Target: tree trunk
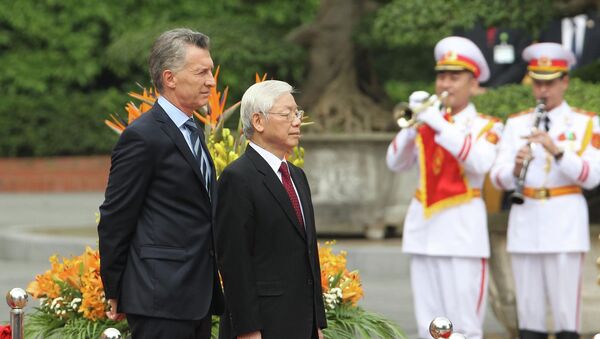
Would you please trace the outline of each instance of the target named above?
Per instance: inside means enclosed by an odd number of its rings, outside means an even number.
[[[366,0],[322,0],[315,22],[309,25],[298,28],[290,34],[288,39],[309,49],[309,73],[301,88],[299,99],[300,105],[306,108],[308,114],[316,123],[310,130],[318,132],[330,131],[343,132],[356,132],[380,130],[389,125],[391,114],[378,105],[375,101],[361,90],[357,69],[358,64],[356,48],[353,38],[354,31],[364,14],[374,9],[374,4]]]

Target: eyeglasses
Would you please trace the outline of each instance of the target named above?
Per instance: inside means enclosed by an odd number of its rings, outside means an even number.
[[[304,113],[304,111],[302,110],[297,110],[294,112],[283,113],[275,112],[267,112],[267,114],[273,114],[278,115],[284,117],[286,117],[287,120],[291,122],[292,121],[296,118],[302,120]]]

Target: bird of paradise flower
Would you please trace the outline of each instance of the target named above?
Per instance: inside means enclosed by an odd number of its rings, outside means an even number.
[[[239,101],[225,109],[226,102],[228,95],[228,85],[222,92],[218,90],[218,78],[220,71],[220,66],[218,65],[214,75],[216,85],[211,88],[208,103],[204,113],[194,111],[194,116],[203,123],[208,132],[213,129],[221,128],[225,120],[231,116],[235,110],[240,105]],[[132,92],[127,93],[129,96],[140,101],[139,107],[131,101],[126,104],[125,109],[127,115],[126,119],[117,113],[111,114],[105,122],[107,126],[120,135],[125,128],[135,120],[152,108],[156,101],[159,94],[155,88],[147,89],[138,84],[142,89],[142,93]]]

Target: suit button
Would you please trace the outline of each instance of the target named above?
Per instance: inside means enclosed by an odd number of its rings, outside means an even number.
[[[209,252],[210,257],[214,257],[215,254],[213,249],[210,249]]]
[[[312,285],[313,284],[313,280],[312,279],[308,279],[307,282],[308,285]]]

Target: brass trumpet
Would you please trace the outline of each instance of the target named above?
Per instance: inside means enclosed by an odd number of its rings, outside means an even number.
[[[409,99],[411,103],[401,102],[395,106],[393,112],[395,121],[401,129],[418,126],[417,116],[426,110],[437,102],[442,102],[449,96],[447,91],[442,92],[439,97],[435,95],[430,95],[424,91],[418,91],[413,93]]]

